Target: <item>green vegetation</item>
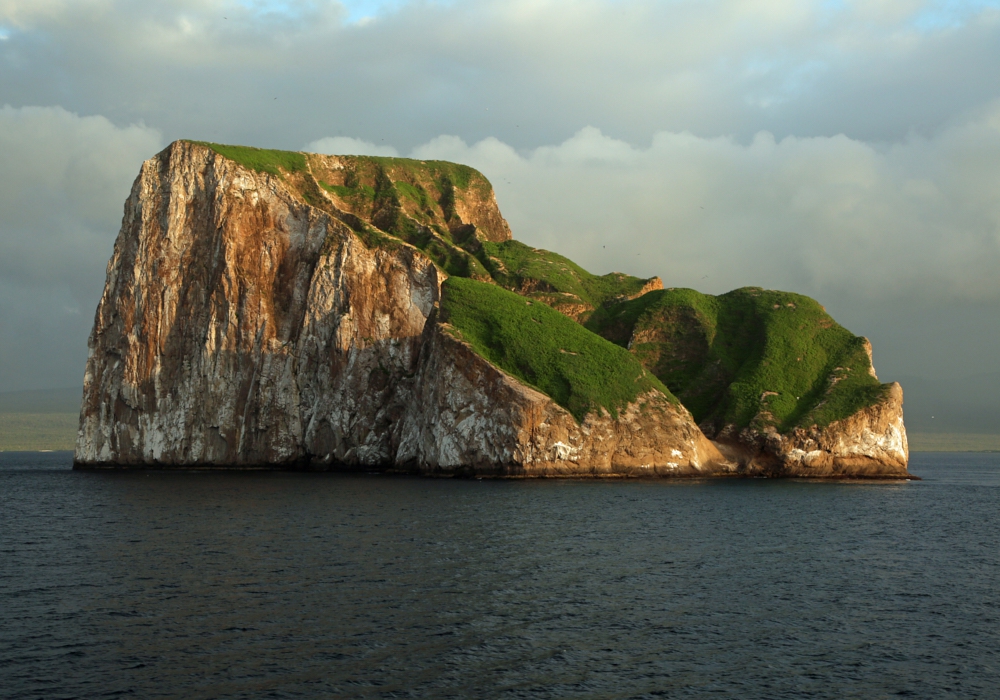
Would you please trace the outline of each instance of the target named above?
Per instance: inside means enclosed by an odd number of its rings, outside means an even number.
[[[654,291],[632,301],[601,310],[586,322],[589,329],[624,346],[631,343],[630,351],[680,398],[698,421],[742,426],[774,424],[782,432],[799,425],[826,425],[877,401],[886,390],[868,371],[870,364],[863,340],[835,323],[815,300],[795,294],[746,287],[714,298],[688,289]]]
[[[444,202],[446,211],[450,207],[453,215],[455,194],[451,185],[451,177],[458,178],[467,185],[474,181],[480,182],[488,189],[489,183],[474,170],[465,166],[437,161],[424,162],[408,159],[354,156],[341,157],[343,185],[337,185],[321,180],[318,185],[344,202],[360,220],[369,219],[373,225],[372,231],[381,231],[388,235],[376,236],[356,225],[351,226],[369,244],[381,245],[394,238],[415,246],[433,260],[436,265],[448,275],[486,279],[490,276],[480,260],[453,239],[451,231],[443,225],[451,218],[447,212],[435,214],[436,198]],[[299,185],[304,197],[310,202],[303,185]],[[322,170],[322,162],[314,166]]]
[[[479,261],[464,249],[455,245],[448,234],[436,231],[429,227],[418,224],[408,217],[400,216],[390,232],[398,238],[414,246],[426,254],[441,269],[450,276],[471,277],[482,279],[488,278],[488,273]]]
[[[667,388],[645,370],[629,352],[599,337],[543,303],[529,300],[491,284],[453,277],[444,282],[441,304],[442,319],[451,324],[478,353],[513,376],[545,393],[580,420],[589,412],[602,407],[612,415],[642,394],[654,388],[676,402]]]
[[[772,424],[783,432],[801,425],[827,425],[879,400],[886,388],[870,375],[864,341],[837,325],[814,300],[798,295],[746,287],[714,298],[688,289],[659,290],[638,297],[649,281],[623,274],[594,275],[562,256],[515,241],[485,241],[456,216],[460,206],[480,206],[492,190],[487,179],[470,167],[447,162],[363,156],[340,156],[335,163],[301,153],[202,143],[218,153],[254,170],[280,175],[307,202],[344,220],[370,248],[413,245],[450,276],[443,308],[475,349],[510,373],[545,392],[579,418],[600,405],[613,414],[643,387],[666,385],[703,424],[765,427]],[[522,296],[512,296],[493,286],[460,281],[456,277],[491,281]],[[335,209],[322,190],[336,195],[340,203]],[[583,328],[551,307],[583,322]]]
[[[422,209],[427,209],[430,205],[430,200],[426,192],[423,187],[413,185],[404,181],[395,182],[396,189],[405,197],[409,199]]]
[[[374,188],[364,185],[347,186],[335,185],[320,181],[319,184],[322,188],[344,199],[351,198],[359,198],[370,201],[373,201],[375,197],[375,192]]]
[[[283,171],[290,173],[303,172],[307,170],[305,154],[297,152],[218,144],[200,141],[192,142],[209,148],[219,154],[244,166],[249,169],[274,175],[281,175]]]
[[[74,450],[79,420],[79,413],[0,413],[0,451]]]
[[[382,177],[387,177],[401,194],[410,199],[421,208],[428,208],[434,199],[446,195],[446,190],[456,188],[463,191],[471,189],[478,190],[480,194],[488,194],[492,188],[484,176],[472,167],[445,161],[369,156],[339,156],[340,160],[348,170],[348,178],[354,180],[343,183],[349,187],[357,187],[359,182],[372,182]],[[431,188],[438,190],[435,195]]]
[[[476,170],[472,167],[447,161],[431,160],[426,161],[404,158],[367,156],[362,158],[378,165],[388,173],[394,181],[410,180],[415,181],[428,178],[436,182],[446,179],[452,183],[454,187],[464,190],[472,186],[480,186],[484,184],[489,187],[488,181]]]
[[[500,243],[482,242],[483,260],[492,277],[503,287],[519,291],[559,293],[572,295],[584,303],[596,308],[616,298],[632,296],[640,292],[647,280],[617,273],[601,276],[593,275],[568,259],[553,252],[533,248],[517,241],[512,240]]]
[[[311,161],[318,177],[343,178],[343,184],[335,184],[314,176],[307,154],[194,141],[250,169],[282,176],[288,175],[291,186],[308,204],[327,211],[348,223],[368,246],[391,247],[394,239],[405,241],[426,253],[446,274],[484,279],[490,278],[486,268],[469,250],[457,244],[450,231],[439,224],[446,223],[454,216],[455,187],[479,188],[488,194],[491,189],[487,180],[471,167],[447,162],[362,156],[341,156],[339,160],[343,173],[337,176],[319,160]],[[347,213],[335,211],[321,190],[334,194],[346,205]],[[435,216],[435,197],[443,201],[450,212]],[[408,212],[402,205],[401,197],[415,205]]]

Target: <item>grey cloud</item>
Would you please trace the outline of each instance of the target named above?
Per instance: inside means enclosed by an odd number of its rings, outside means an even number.
[[[817,295],[846,326],[874,338],[880,369],[938,376],[946,365],[987,372],[1000,336],[997,270],[998,203],[1000,12],[971,2],[949,26],[919,28],[930,3],[889,0],[843,3],[760,0],[711,2],[484,0],[437,4],[412,1],[363,25],[351,25],[338,2],[286,2],[295,12],[267,12],[269,5],[217,0],[0,0],[0,93],[8,104],[0,118],[0,390],[78,384],[85,341],[125,197],[141,162],[169,140],[182,137],[283,148],[450,158],[480,167],[491,179],[518,238],[565,253],[597,272],[615,268],[713,292],[751,283]]]
[[[0,9],[0,22],[13,28],[0,48],[0,90],[13,105],[56,104],[84,114],[101,114],[120,124],[146,119],[170,136],[235,141],[294,148],[323,136],[346,136],[408,148],[446,132],[474,141],[493,135],[521,149],[559,141],[588,124],[637,144],[655,131],[691,131],[705,137],[729,133],[745,141],[763,129],[779,137],[846,134],[854,138],[900,140],[913,129],[930,135],[957,114],[980,107],[997,96],[1000,78],[993,67],[1000,63],[1000,21],[996,10],[970,11],[954,29],[920,30],[913,25],[925,3],[870,2],[838,5],[784,1],[660,2],[633,0],[568,4],[535,0],[475,0],[444,4],[411,2],[362,26],[344,24],[344,9],[336,3],[290,3],[298,12],[261,14],[234,2],[95,0],[26,3],[7,1]]]
[[[160,149],[163,141],[158,131],[141,126],[118,128],[102,117],[81,117],[59,108],[0,108],[0,266],[0,389],[5,390],[57,387],[80,383],[88,333],[104,279],[104,272],[122,216],[123,204],[142,161]]]
[[[523,155],[494,138],[470,146],[456,137],[440,137],[414,150],[413,157],[465,161],[483,170],[495,182],[502,207],[518,237],[539,246],[556,249],[597,271],[616,269],[664,275],[670,284],[724,290],[746,284],[795,289],[817,295],[851,292],[878,297],[905,295],[1000,301],[1000,202],[996,197],[1000,184],[1000,102],[974,121],[955,126],[930,139],[914,137],[886,149],[842,136],[776,139],[762,131],[746,146],[730,138],[701,138],[688,133],[658,132],[647,148],[637,148],[587,127],[560,145],[540,147]]]
[[[932,138],[913,136],[891,147],[878,147],[842,136],[776,139],[762,131],[746,146],[730,138],[701,138],[688,133],[658,132],[649,147],[637,148],[588,127],[559,145],[541,147],[523,154],[493,138],[469,145],[457,137],[439,137],[413,151],[412,157],[456,160],[477,166],[494,182],[502,208],[517,237],[535,246],[558,250],[595,272],[619,271],[662,276],[666,284],[720,293],[745,284],[793,290],[819,298],[843,324],[875,341],[879,366],[888,377],[905,374],[948,378],[995,368],[995,348],[1000,346],[1000,222],[1000,170],[1000,102],[967,122],[956,124]]]

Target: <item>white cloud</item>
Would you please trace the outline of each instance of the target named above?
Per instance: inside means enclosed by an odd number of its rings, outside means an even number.
[[[338,155],[361,155],[395,157],[399,155],[397,150],[393,146],[377,145],[371,142],[349,137],[338,136],[334,137],[325,137],[311,142],[304,147],[305,152]]]
[[[892,146],[878,146],[841,136],[777,139],[762,131],[746,146],[731,138],[702,138],[688,133],[658,132],[648,147],[635,147],[588,127],[559,145],[539,147],[521,154],[493,138],[469,146],[457,137],[441,136],[414,150],[412,157],[455,160],[478,167],[494,182],[502,208],[518,238],[539,246],[557,250],[598,272],[617,270],[663,276],[666,284],[722,291],[745,284],[791,289],[816,295],[868,294],[881,299],[903,294],[1000,301],[1000,202],[995,194],[1000,190],[1000,102],[973,120],[952,126],[933,138],[914,136]]]
[[[0,94],[10,106],[0,115],[0,389],[55,376],[77,360],[37,360],[69,336],[81,348],[87,324],[61,326],[66,318],[90,319],[127,190],[141,160],[173,137],[283,148],[446,158],[478,165],[491,179],[518,238],[567,254],[597,272],[618,268],[716,292],[750,283],[816,294],[833,309],[884,308],[902,298],[918,320],[916,298],[997,306],[997,234],[1000,14],[996,0],[880,0],[873,2],[774,0],[591,0],[335,1],[287,0],[0,0]],[[925,335],[961,336],[935,320]],[[891,337],[910,339],[899,321]]]
[[[846,134],[853,138],[901,140],[912,128],[930,135],[958,114],[978,108],[998,96],[994,66],[1000,63],[1000,11],[983,3],[899,2],[832,3],[791,0],[718,1],[590,0],[571,4],[554,0],[377,3],[377,22],[345,24],[345,19],[367,5],[324,2],[241,3],[234,0],[165,0],[155,3],[108,0],[0,2],[0,25],[17,28],[0,50],[0,91],[11,104],[60,104],[74,111],[103,114],[123,124],[143,119],[172,136],[297,148],[337,129],[379,146],[384,138],[407,150],[441,133],[454,133],[473,143],[491,135],[522,148],[554,142],[588,124],[635,144],[659,129],[708,136],[733,134],[743,142],[764,129],[782,137]],[[948,22],[923,21],[944,11]]]

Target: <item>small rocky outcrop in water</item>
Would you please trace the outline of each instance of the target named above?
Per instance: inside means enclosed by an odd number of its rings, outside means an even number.
[[[304,468],[384,468],[422,473],[512,475],[674,475],[749,474],[831,476],[906,476],[906,443],[898,384],[887,388],[857,368],[856,338],[826,319],[797,341],[811,348],[808,361],[772,394],[748,402],[745,395],[787,358],[745,351],[746,359],[712,350],[748,342],[726,310],[712,318],[703,299],[680,315],[632,313],[670,293],[657,278],[644,280],[616,273],[598,278],[560,256],[514,242],[486,179],[470,168],[449,163],[266,151],[181,141],[145,163],[130,195],[91,337],[76,455],[80,467],[169,466]],[[755,344],[785,329],[757,312]],[[787,391],[803,394],[787,408]],[[698,322],[678,323],[685,313]]]

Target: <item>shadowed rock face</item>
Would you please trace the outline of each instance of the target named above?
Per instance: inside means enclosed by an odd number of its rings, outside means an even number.
[[[362,214],[345,210],[336,196],[312,188],[310,204],[294,178],[250,170],[202,145],[178,141],[144,165],[130,195],[91,337],[76,455],[77,466],[346,467],[392,468],[425,473],[473,473],[505,475],[709,474],[732,468],[695,425],[689,413],[657,391],[641,396],[614,416],[594,411],[580,423],[545,395],[519,383],[447,333],[435,313],[444,274],[421,250],[396,238],[364,242],[364,230],[386,211],[374,206]],[[447,200],[448,229],[492,241],[510,235],[489,191]],[[432,217],[432,207],[425,206],[420,216]]]

